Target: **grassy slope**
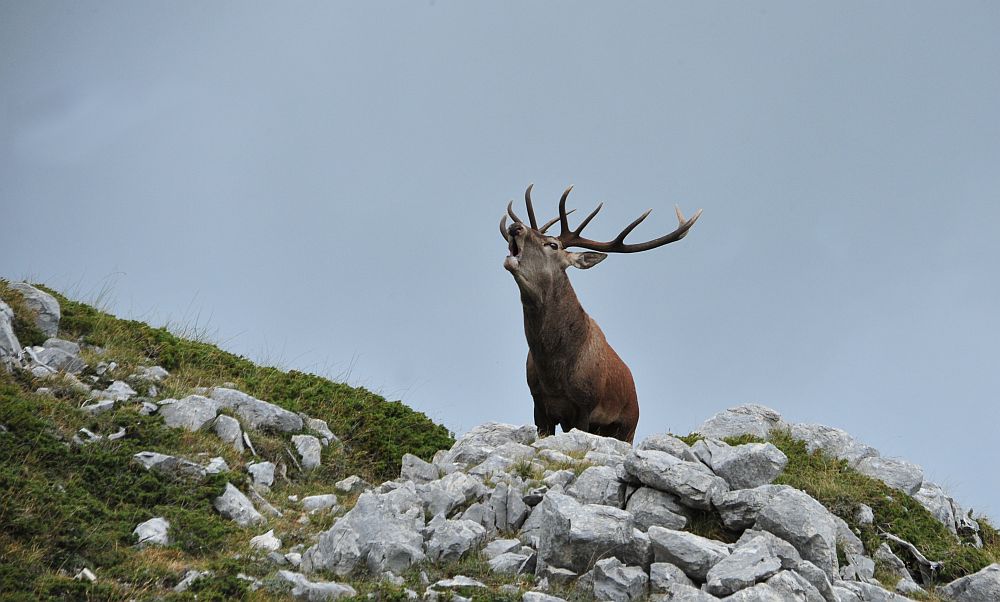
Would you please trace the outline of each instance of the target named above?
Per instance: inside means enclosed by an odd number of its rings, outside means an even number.
[[[0,559],[0,591],[5,599],[124,599],[161,594],[180,579],[187,568],[214,569],[218,577],[198,583],[199,599],[222,599],[245,592],[245,583],[234,578],[237,571],[248,571],[248,562],[236,563],[230,557],[246,553],[246,542],[258,532],[242,529],[220,518],[210,506],[228,480],[242,486],[242,464],[247,461],[210,434],[162,428],[161,418],[141,416],[133,403],[93,418],[77,410],[84,398],[68,386],[36,381],[24,372],[12,376],[0,369],[0,422],[8,431],[0,434]],[[288,465],[288,480],[277,482],[270,497],[274,502],[289,496],[331,491],[334,481],[356,473],[375,483],[398,475],[400,457],[407,452],[426,458],[454,442],[448,430],[399,402],[389,402],[372,392],[303,373],[260,366],[206,343],[183,339],[163,329],[117,318],[48,290],[61,302],[60,337],[105,347],[104,357],[87,356],[91,367],[103,359],[119,362],[118,379],[132,373],[137,365],[159,364],[171,372],[161,393],[176,397],[188,394],[192,388],[229,382],[252,395],[326,421],[343,444],[324,449],[323,467],[306,475]],[[209,456],[223,455],[234,470],[198,483],[175,481],[131,465],[132,454],[147,450],[205,460]],[[138,550],[132,547],[134,526],[157,515],[170,520],[173,545],[164,549]],[[19,315],[15,328],[23,344],[37,344],[46,338],[21,316],[28,315],[20,297],[0,281],[0,295]],[[252,437],[258,452],[266,459],[287,463],[288,436],[268,432]],[[287,545],[306,542],[307,533],[319,530],[330,517],[317,518],[307,530],[293,521],[297,516],[271,522]],[[67,443],[81,426],[105,435],[125,426],[127,437],[78,447]],[[87,566],[100,576],[97,585],[85,585],[68,577]],[[33,394],[42,385],[52,388],[55,396]],[[266,591],[254,597],[268,598]]]

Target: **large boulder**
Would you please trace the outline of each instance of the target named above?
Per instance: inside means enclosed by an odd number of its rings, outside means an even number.
[[[447,518],[455,508],[478,500],[484,496],[488,490],[479,479],[461,472],[454,472],[439,479],[417,486],[415,490],[426,507],[430,517],[442,514]]]
[[[691,579],[698,582],[704,582],[710,569],[731,554],[729,545],[687,532],[652,526],[647,532],[652,544],[655,563],[667,562],[677,566]]]
[[[804,559],[811,561],[819,567],[833,580],[838,576],[837,545],[837,525],[832,514],[819,502],[804,492],[796,489],[787,489],[776,493],[758,515],[755,525],[756,529],[767,531],[792,544]]]
[[[583,471],[566,490],[567,494],[573,497],[583,504],[601,504],[620,508],[624,500],[625,484],[619,480],[617,471],[613,468],[606,466],[592,466]]]
[[[713,566],[706,574],[706,591],[716,596],[727,596],[760,582],[765,581],[782,570],[782,560],[776,556],[768,539],[762,536],[758,536],[739,543],[731,553]]]
[[[706,437],[721,439],[743,435],[751,435],[761,438],[767,438],[771,431],[787,427],[779,413],[772,409],[761,405],[753,404],[747,404],[723,410],[703,423],[694,431]]]
[[[668,453],[654,450],[634,450],[625,457],[624,468],[627,473],[645,485],[676,495],[682,504],[697,509],[710,509],[712,498],[730,489],[724,479],[715,475],[706,467],[699,463],[681,460]]]
[[[649,487],[639,487],[629,498],[626,505],[626,510],[632,513],[636,527],[644,531],[648,530],[651,526],[658,526],[670,529],[682,529],[688,522],[686,515],[690,510],[682,506],[675,495]]]
[[[173,428],[184,428],[191,431],[197,431],[205,425],[216,418],[220,405],[217,401],[198,395],[190,395],[180,400],[168,399],[161,401],[159,412],[163,417],[166,425]]]
[[[693,453],[717,475],[725,479],[731,489],[747,489],[771,483],[787,464],[789,458],[771,443],[753,443],[731,446],[719,440],[704,439],[696,442],[692,449]]]
[[[955,580],[936,589],[937,593],[946,599],[958,602],[974,602],[990,600],[1000,600],[1000,563],[994,563],[973,574]]]
[[[604,437],[575,429],[568,432],[555,434],[537,440],[531,445],[540,450],[554,450],[572,457],[584,457],[591,452],[608,456],[621,457],[630,452],[632,448],[631,444],[611,437]]]
[[[751,527],[756,522],[758,513],[770,502],[771,498],[779,492],[791,488],[786,485],[763,485],[750,489],[743,489],[724,492],[713,498],[712,502],[727,529],[738,531]]]
[[[538,521],[538,551],[540,560],[549,565],[570,570],[580,574],[589,570],[597,560],[613,556],[625,562],[641,556],[631,515],[623,510],[602,505],[581,504],[570,496],[550,491],[533,511],[531,518]]]
[[[880,457],[866,457],[857,462],[856,469],[863,474],[880,480],[889,486],[910,495],[917,493],[920,489],[923,482],[923,471],[921,467],[911,462],[905,460]]]
[[[805,441],[808,452],[821,451],[831,457],[845,460],[852,466],[856,466],[858,462],[867,457],[876,457],[880,454],[876,449],[861,442],[845,431],[837,428],[819,424],[803,423],[797,423],[790,426],[790,433],[793,438]]]
[[[61,316],[61,311],[58,301],[51,295],[24,282],[9,283],[9,288],[18,291],[22,296],[28,308],[32,311],[35,324],[47,337],[55,337],[58,333],[58,329]]]
[[[260,400],[238,390],[222,387],[215,387],[210,394],[211,398],[218,402],[221,408],[232,408],[250,428],[286,432],[297,432],[303,430],[303,420],[299,415],[274,404]]]
[[[656,434],[648,437],[639,443],[635,448],[639,450],[653,450],[666,452],[680,459],[688,461],[699,461],[693,453],[690,446],[680,439],[668,434]]]

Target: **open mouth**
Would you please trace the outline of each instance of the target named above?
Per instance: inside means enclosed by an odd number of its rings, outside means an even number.
[[[519,257],[520,249],[518,245],[514,236],[511,236],[509,242],[509,255],[516,258]]]

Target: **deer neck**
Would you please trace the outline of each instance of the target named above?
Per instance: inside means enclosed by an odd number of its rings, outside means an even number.
[[[582,307],[567,275],[563,271],[546,286],[529,295],[522,289],[522,299],[525,333],[529,347],[538,360],[544,361],[548,358],[560,357],[567,358],[577,355],[583,348],[589,336],[591,320]]]

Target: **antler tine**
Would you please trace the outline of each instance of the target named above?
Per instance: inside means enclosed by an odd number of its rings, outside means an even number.
[[[505,240],[509,242],[509,235],[507,231],[506,226],[507,216],[503,214],[500,224],[500,229],[501,233]]]
[[[577,237],[603,207],[603,202],[601,202],[581,223],[576,229],[573,233]]]
[[[547,230],[550,227],[561,218],[557,217],[553,218],[544,224],[539,230],[540,233],[544,234]],[[572,209],[568,211],[567,210],[566,215],[572,214],[577,209]]]
[[[561,230],[559,237],[562,237],[570,234],[565,206],[569,194],[573,188],[571,184],[564,192],[560,200],[559,207],[559,218]]]
[[[536,218],[534,213],[531,199],[530,195],[533,187],[533,183],[529,184],[525,192],[525,202],[531,228],[537,229],[537,225]]]
[[[643,221],[648,217],[652,210],[652,208],[644,212],[640,217],[635,220],[619,233],[619,234],[614,240],[618,242],[623,242],[625,238],[629,234]]]
[[[522,220],[514,213],[512,208],[513,202],[512,200],[508,203],[507,211],[508,215],[513,219],[515,223],[523,224]]]

